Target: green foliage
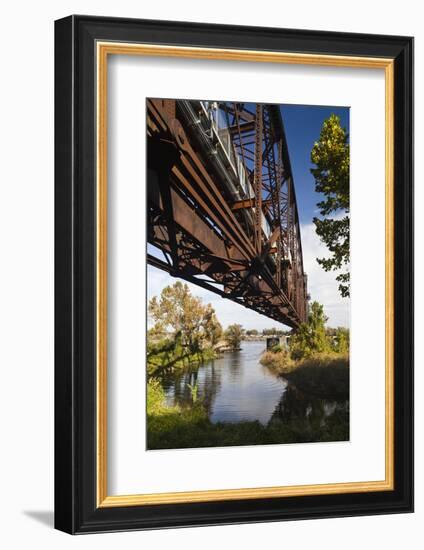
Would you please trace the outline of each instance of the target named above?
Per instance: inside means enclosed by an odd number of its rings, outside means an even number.
[[[257,336],[259,334],[258,330],[254,329],[248,329],[250,330],[246,330],[246,335],[249,336]]]
[[[297,388],[306,393],[323,397],[348,398],[349,394],[349,330],[342,327],[335,329],[325,327],[327,320],[322,305],[315,301],[311,304],[307,323],[302,324],[296,332],[289,338],[289,350],[280,346],[276,346],[261,355],[261,363],[266,366],[278,372],[294,383]]]
[[[260,363],[279,373],[294,384],[298,389],[308,394],[320,397],[336,399],[344,398],[349,399],[349,355],[345,354],[332,352],[316,354],[312,357],[306,358],[296,361],[293,360],[288,353],[281,352],[275,353],[269,351],[262,354]]]
[[[191,384],[187,384],[191,394],[192,402],[195,403],[197,402],[198,396],[198,383],[197,383],[193,385]]]
[[[276,353],[283,352],[284,348],[279,344],[277,344],[273,346],[272,347],[270,351],[273,351],[271,352]]]
[[[151,415],[159,413],[164,407],[165,395],[161,385],[158,379],[151,377],[147,385],[147,413]]]
[[[277,344],[261,355],[261,363],[282,373],[287,373],[299,368],[307,360],[315,361],[320,365],[342,358],[348,358],[349,350],[349,329],[342,327],[335,329],[326,327],[327,318],[322,305],[315,301],[310,306],[309,310],[308,321],[300,325],[297,331],[290,335],[288,348]]]
[[[271,369],[276,371],[281,374],[289,372],[296,366],[295,362],[291,358],[289,350],[284,347],[276,346],[273,348],[263,353],[261,356],[260,362]]]
[[[319,141],[315,143],[311,153],[311,161],[317,167],[310,169],[315,179],[315,190],[324,195],[325,199],[317,204],[321,215],[325,219],[313,218],[317,234],[331,253],[330,257],[317,259],[318,263],[327,271],[334,270],[339,270],[349,265],[350,258],[349,247],[350,228],[349,219],[349,177],[350,155],[348,137],[345,129],[341,127],[339,117],[333,114],[323,123]],[[339,282],[339,291],[344,298],[350,295],[349,283],[350,279],[348,270],[335,277]],[[328,216],[337,214],[337,219]]]
[[[180,361],[184,361],[185,352],[181,345],[181,339],[179,334],[177,334],[171,338],[160,338],[161,334],[156,333],[154,329],[148,330],[147,345],[147,372],[148,376],[155,376],[160,375],[161,371],[176,365]]]
[[[214,310],[209,303],[204,310],[204,318],[202,326],[203,332],[204,330],[203,337],[213,346],[218,343],[223,333],[222,327],[217,318]]]
[[[262,332],[263,336],[273,336],[273,335],[277,336],[281,336],[285,334],[286,333],[282,330],[275,327],[267,329],[263,329]]]
[[[214,424],[209,420],[207,412],[203,404],[198,401],[190,407],[166,406],[164,393],[157,380],[150,380],[147,389],[147,449],[168,449],[230,446],[327,441],[344,441],[349,439],[349,410],[340,410],[328,417],[324,423],[319,417],[313,424],[307,417],[293,419],[289,424],[277,420],[271,419],[267,426],[262,426],[259,422],[219,423]]]
[[[174,340],[179,339],[183,347],[187,347],[190,353],[195,353],[201,350],[206,342],[213,346],[219,339],[222,333],[222,328],[216,317],[215,311],[210,304],[204,305],[201,299],[192,295],[187,284],[177,281],[174,285],[165,287],[162,291],[160,298],[154,297],[149,301],[148,313],[155,323],[150,336],[172,330]]]
[[[233,324],[229,325],[224,334],[224,337],[230,347],[234,350],[240,349],[240,345],[243,335],[243,327],[239,324]]]
[[[339,327],[335,330],[335,334],[333,340],[333,348],[336,353],[347,354],[349,353],[350,345],[350,334],[349,330],[343,327]]]
[[[307,323],[302,323],[296,333],[292,335],[289,341],[289,347],[292,359],[297,360],[312,356],[317,353],[324,353],[330,351],[331,347],[330,341],[326,333],[325,325],[327,318],[324,313],[323,306],[315,301],[311,305]]]
[[[308,394],[317,396],[330,398],[334,399],[349,398],[349,359],[348,355],[338,354],[317,354],[314,357],[302,360],[289,372],[283,375],[289,380],[300,390]]]
[[[159,341],[150,342],[148,338],[147,351],[147,371],[148,377],[161,377],[172,370],[183,369],[188,367],[192,368],[208,360],[215,358],[215,353],[212,347],[208,347],[192,352],[185,346],[183,348],[178,333],[175,338],[163,339]]]

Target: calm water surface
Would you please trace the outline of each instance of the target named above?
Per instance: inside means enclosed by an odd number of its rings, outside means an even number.
[[[197,386],[197,398],[203,400],[212,422],[227,422],[258,421],[265,426],[272,419],[291,421],[297,418],[306,419],[318,419],[321,424],[325,423],[326,419],[337,411],[346,409],[348,404],[345,400],[341,402],[317,398],[301,392],[282,377],[277,376],[266,367],[260,364],[260,357],[265,349],[265,341],[251,342],[243,341],[241,351],[225,353],[220,358],[206,362],[198,370],[169,375],[163,382],[168,405],[178,404],[182,406],[190,406],[193,401],[191,387]]]

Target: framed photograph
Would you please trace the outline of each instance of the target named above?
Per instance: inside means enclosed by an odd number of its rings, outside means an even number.
[[[77,16],[70,16],[55,23],[55,527],[72,534],[125,530],[405,512],[413,510],[413,173],[412,168],[413,38],[404,37]]]

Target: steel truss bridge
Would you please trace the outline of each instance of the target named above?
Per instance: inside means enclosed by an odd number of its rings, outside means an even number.
[[[307,278],[303,268],[302,247],[295,190],[283,123],[279,106],[244,103],[151,99],[147,101],[147,200],[148,263],[202,287],[295,329],[306,319],[308,306]]]

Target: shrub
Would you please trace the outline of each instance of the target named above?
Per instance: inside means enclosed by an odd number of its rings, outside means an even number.
[[[318,353],[323,353],[331,351],[331,339],[327,336],[325,325],[327,318],[324,313],[323,306],[316,301],[311,304],[307,323],[302,323],[295,334],[292,335],[289,342],[291,356],[294,360],[298,360],[313,356]]]
[[[224,337],[231,349],[236,350],[240,349],[240,345],[243,335],[243,327],[239,324],[233,324],[229,325],[224,334]]]
[[[297,363],[296,367],[289,373],[287,373],[287,378],[299,389],[304,392],[322,397],[339,398],[349,399],[349,359],[348,355],[336,354],[326,354],[318,354],[314,357],[303,360]]]
[[[261,364],[278,371],[282,373],[291,371],[294,366],[294,363],[291,358],[289,352],[286,348],[278,346],[280,348],[279,351],[274,351],[274,348],[263,353],[260,360]]]
[[[277,353],[282,352],[284,348],[279,344],[277,344],[273,346],[269,351],[274,352],[272,353]]]

